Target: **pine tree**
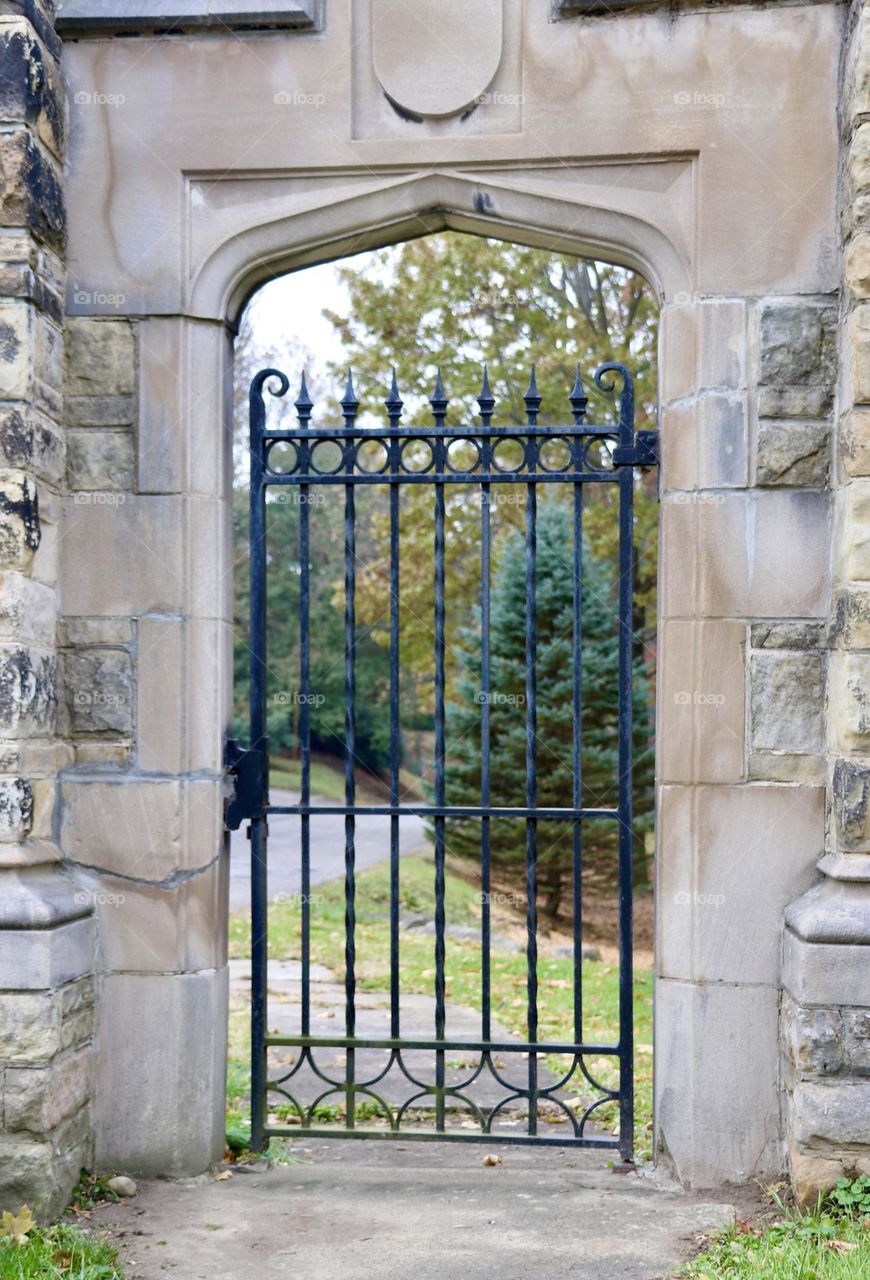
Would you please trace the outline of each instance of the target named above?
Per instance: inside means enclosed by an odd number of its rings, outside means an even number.
[[[573,658],[572,519],[561,503],[540,499],[537,523],[537,804],[543,807],[570,807],[572,800],[572,702]],[[523,807],[526,802],[526,630],[525,535],[517,529],[508,533],[492,580],[490,662],[491,804]],[[583,806],[615,808],[618,796],[618,670],[616,574],[612,565],[593,558],[584,544],[582,646],[583,708],[581,746]],[[452,805],[479,804],[481,777],[481,718],[479,612],[476,626],[463,629],[460,653],[463,673],[457,684],[457,699],[448,705],[447,803]],[[634,720],[635,881],[644,882],[647,872],[643,833],[651,824],[653,767],[648,679],[640,654],[634,660],[633,706]],[[548,913],[556,915],[571,866],[572,835],[569,823],[541,820],[538,824],[538,880]],[[525,875],[526,825],[521,819],[491,820],[492,864],[520,878]],[[613,884],[617,843],[615,822],[583,823],[584,868],[601,871]],[[445,839],[450,852],[478,861],[480,855],[480,821],[449,820]]]

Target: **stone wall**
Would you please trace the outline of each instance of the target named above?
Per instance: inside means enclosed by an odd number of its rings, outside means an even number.
[[[92,1159],[93,1019],[93,932],[89,894],[62,870],[56,840],[56,774],[73,759],[59,719],[56,635],[59,513],[66,461],[62,424],[63,332],[66,232],[62,172],[66,142],[66,105],[59,72],[60,45],[54,33],[52,5],[46,0],[0,5],[0,501],[0,1098],[0,1200],[5,1210],[26,1201],[41,1215],[60,1210],[80,1172]]]
[[[834,584],[833,610],[822,642],[829,648],[826,754],[828,805],[826,852],[819,866],[825,878],[787,909],[784,935],[782,1025],[786,1134],[792,1174],[800,1195],[810,1200],[843,1172],[870,1172],[870,856],[870,609],[870,271],[870,5],[856,1],[851,8],[842,98],[843,158],[841,181],[841,225],[843,241],[843,291],[838,336],[840,363],[836,403],[835,449],[831,461],[836,513],[833,554]]]

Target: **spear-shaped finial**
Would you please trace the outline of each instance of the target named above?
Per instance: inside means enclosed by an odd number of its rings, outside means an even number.
[[[299,393],[295,401],[295,406],[299,422],[303,429],[307,427],[314,407],[308,391],[304,368],[302,371]]]
[[[489,427],[491,418],[495,407],[496,401],[492,394],[488,377],[488,369],[486,364],[484,365],[483,380],[480,396],[477,399],[482,420],[484,427]]]
[[[575,425],[581,426],[585,415],[588,402],[588,398],[585,394],[580,373],[580,367],[578,362],[575,383],[570,394],[569,398],[574,416]]]
[[[536,425],[538,413],[540,409],[542,398],[539,393],[536,378],[536,371],[534,362],[531,366],[530,378],[528,389],[524,397],[524,402],[527,410],[528,424],[532,426]]]
[[[359,402],[356,396],[352,379],[352,371],[348,367],[347,379],[343,397],[340,403],[343,414],[349,425],[352,425],[352,421],[356,414],[359,408]]]
[[[403,409],[403,402],[400,395],[397,383],[396,370],[393,365],[391,384],[387,398],[384,402],[389,418],[391,428],[398,427]]]
[[[438,428],[443,427],[446,413],[449,402],[444,392],[441,375],[440,366],[437,370],[435,387],[429,402],[435,419],[435,423]]]

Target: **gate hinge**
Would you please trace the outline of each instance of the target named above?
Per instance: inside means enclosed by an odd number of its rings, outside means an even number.
[[[657,430],[640,430],[636,432],[633,446],[617,446],[612,453],[612,463],[614,467],[631,466],[642,468],[647,468],[657,466],[660,460],[659,447],[659,434]]]
[[[266,801],[265,792],[265,755],[261,748],[243,748],[234,738],[227,738],[225,748],[224,765],[233,782],[233,792],[224,799],[224,824],[228,830],[238,829],[243,821],[259,816]]]

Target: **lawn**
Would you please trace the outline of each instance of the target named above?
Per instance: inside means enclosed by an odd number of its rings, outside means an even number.
[[[124,1272],[118,1258],[117,1250],[108,1242],[71,1224],[63,1223],[48,1227],[35,1227],[24,1209],[15,1215],[4,1214],[0,1235],[0,1276],[5,1280],[123,1280]]]
[[[357,980],[361,990],[389,989],[389,868],[384,864],[357,876]],[[649,970],[635,971],[635,992],[637,1152],[640,1159],[651,1153],[652,1087],[652,982]],[[571,959],[547,954],[544,940],[538,963],[540,1039],[572,1041],[573,1008]],[[618,1024],[618,966],[585,960],[582,971],[584,999],[584,1036],[589,1041],[616,1041]],[[494,1017],[518,1038],[525,1039],[527,961],[523,952],[492,950],[492,1008]],[[343,977],[344,882],[334,882],[315,889],[311,904],[311,957]],[[446,989],[449,1000],[480,1009],[480,942],[448,937],[446,951]],[[432,994],[434,977],[434,938],[403,931],[400,939],[402,987],[405,992]],[[401,859],[401,914],[432,917],[434,910],[434,869],[431,859],[421,856]],[[298,958],[300,953],[300,910],[295,903],[285,902],[269,907],[269,955],[274,958]],[[479,892],[463,878],[449,869],[446,876],[447,919],[451,924],[476,924],[480,919]],[[230,924],[230,954],[237,957],[250,955],[250,923],[245,913],[234,916]],[[617,1084],[615,1059],[602,1057],[587,1064],[606,1086]],[[493,930],[516,929],[523,917],[501,914]],[[595,1112],[599,1123],[613,1125],[616,1119],[615,1105]]]

